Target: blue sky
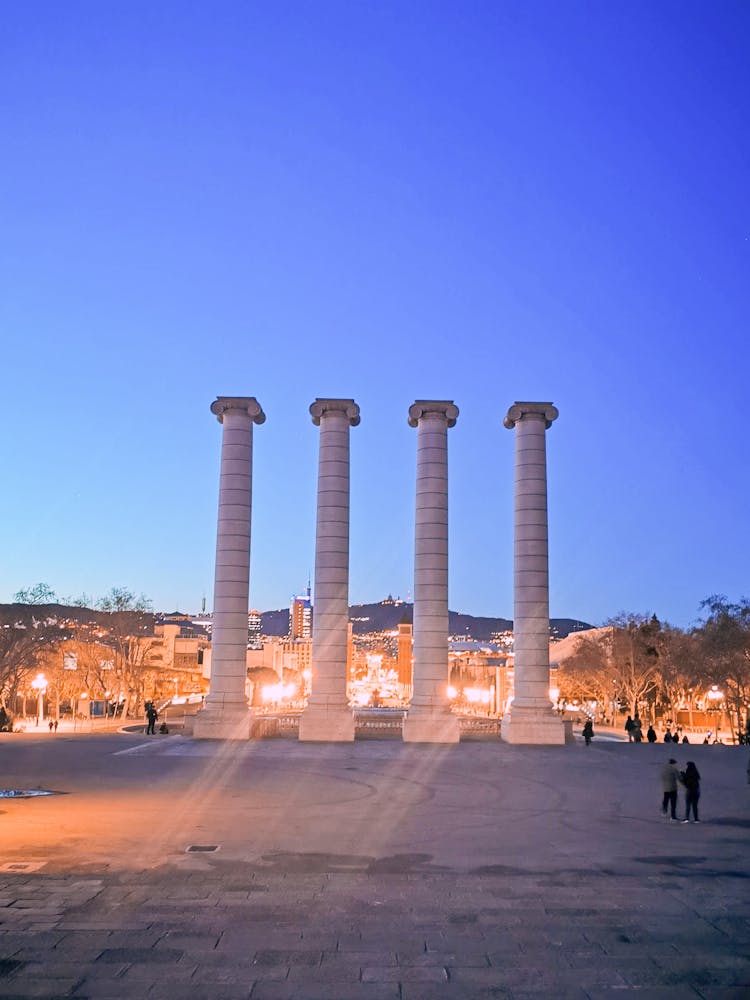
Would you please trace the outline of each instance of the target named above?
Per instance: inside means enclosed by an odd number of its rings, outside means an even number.
[[[750,8],[746,3],[416,2],[6,3],[0,40],[3,154],[0,160],[0,331],[3,379],[0,601],[42,580],[62,595],[102,594],[116,584],[147,594],[158,609],[198,610],[204,593],[211,605],[221,427],[207,409],[217,394],[256,395],[268,417],[255,433],[251,605],[266,609],[284,606],[313,568],[317,439],[307,408],[316,396],[354,397],[363,420],[352,432],[351,600],[360,603],[411,590],[416,433],[406,425],[414,398],[453,398],[462,412],[450,435],[451,608],[476,614],[512,616],[513,435],[501,422],[514,399],[553,400],[561,415],[548,433],[551,613],[597,623],[621,610],[648,611],[682,626],[692,622],[705,595],[748,593],[750,477],[747,438],[750,223]]]

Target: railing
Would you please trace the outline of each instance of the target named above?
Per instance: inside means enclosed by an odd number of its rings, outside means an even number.
[[[360,739],[401,739],[404,719],[408,713],[404,710],[370,710],[354,710],[355,728],[355,738]],[[301,711],[255,716],[252,727],[252,737],[258,739],[289,738],[298,738]],[[496,718],[477,716],[459,716],[460,731],[462,739],[498,739],[500,731],[500,720]]]

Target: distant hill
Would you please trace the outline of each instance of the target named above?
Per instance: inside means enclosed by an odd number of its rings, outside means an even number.
[[[30,605],[16,604],[0,604],[0,625],[49,620],[98,624],[106,628],[111,627],[112,618],[109,613],[97,610],[57,604]],[[400,601],[387,600],[383,602],[349,606],[349,617],[355,634],[360,635],[372,632],[394,631],[402,620],[413,621],[413,604]],[[461,636],[488,643],[494,633],[513,630],[513,621],[505,618],[483,617],[449,611],[449,633],[454,636]],[[286,636],[289,628],[289,612],[287,608],[262,612],[262,633],[269,636]],[[561,640],[572,633],[593,628],[590,624],[575,619],[561,618],[550,620],[550,635]],[[152,628],[159,616],[135,612],[125,613],[124,620],[131,617],[134,631]]]
[[[50,621],[97,625],[107,628],[111,627],[113,615],[109,612],[77,606],[70,606],[57,603],[39,605],[31,604],[12,603],[10,604],[0,604],[0,626],[22,624],[27,626],[33,623]],[[121,612],[120,617],[121,622],[132,624],[134,631],[142,632],[145,628],[152,628],[156,618],[155,614],[140,612]]]
[[[395,630],[404,617],[411,623],[413,612],[413,603],[387,601],[373,604],[354,605],[349,607],[349,617],[353,624],[353,632],[358,635],[369,633]],[[513,621],[505,618],[481,617],[449,611],[449,631],[451,635],[466,636],[479,641],[490,641],[493,633],[513,630]],[[282,636],[287,634],[289,625],[289,609],[282,609],[262,613],[262,633],[271,636]],[[557,638],[562,638],[573,632],[592,628],[591,624],[568,618],[550,619],[550,634]]]

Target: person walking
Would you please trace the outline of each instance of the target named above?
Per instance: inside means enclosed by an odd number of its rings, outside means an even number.
[[[671,821],[676,821],[677,790],[678,784],[679,772],[674,758],[669,758],[668,762],[662,766],[660,778],[663,794],[662,806],[661,807],[662,815],[667,816],[668,807]]]
[[[628,742],[633,742],[633,737],[634,723],[631,715],[628,715],[625,723],[624,728],[628,736]]]
[[[700,795],[700,775],[694,762],[688,761],[684,772],[680,775],[680,779],[685,788],[685,816],[684,823],[688,823],[691,809],[692,807],[694,822],[699,823],[698,812],[698,802]]]
[[[589,718],[584,725],[582,730],[582,734],[584,738],[586,746],[590,746],[590,743],[594,736],[593,725],[592,721]]]

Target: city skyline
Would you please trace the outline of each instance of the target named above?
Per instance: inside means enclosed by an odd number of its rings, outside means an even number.
[[[621,611],[651,613],[685,628],[709,594],[747,595],[749,470],[746,433],[749,226],[747,6],[635,2],[625,9],[577,3],[493,4],[437,9],[435,5],[222,5],[220,14],[167,1],[154,9],[140,3],[108,9],[84,1],[61,12],[51,1],[5,11],[0,74],[5,94],[0,319],[6,382],[3,397],[0,602],[43,580],[61,596],[102,595],[116,585],[147,595],[160,610],[195,610],[212,596],[221,429],[208,408],[218,394],[255,395],[268,417],[255,431],[250,608],[281,609],[303,590],[314,565],[318,433],[307,410],[317,395],[354,398],[362,423],[351,430],[350,605],[412,592],[416,434],[406,423],[416,398],[454,399],[460,413],[449,439],[450,609],[513,619],[513,436],[501,424],[515,399],[551,400],[561,413],[547,434],[551,615],[599,623]]]

